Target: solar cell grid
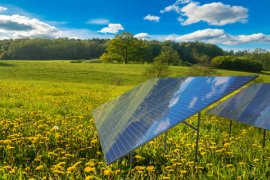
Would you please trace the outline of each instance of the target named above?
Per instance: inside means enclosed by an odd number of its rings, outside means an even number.
[[[257,76],[235,76],[231,77],[226,76],[222,77],[190,77],[176,78],[154,79],[146,82],[111,102],[98,108],[93,112],[94,118],[101,144],[107,164],[111,163],[140,146],[144,144],[160,134],[178,124],[194,114],[200,111],[212,103],[216,101],[255,78]]]
[[[269,83],[265,84],[255,84],[243,90],[234,96],[228,99],[215,107],[208,112],[209,113],[247,124],[261,128],[270,130],[270,84]]]

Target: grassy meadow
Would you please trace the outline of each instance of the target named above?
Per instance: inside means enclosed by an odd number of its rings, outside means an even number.
[[[134,164],[130,166],[128,157],[122,159],[111,165],[106,166],[91,114],[92,109],[122,94],[147,79],[143,74],[148,65],[136,64],[120,64],[69,63],[70,61],[0,61],[0,179],[124,179],[128,178],[141,179],[268,179],[270,175],[270,142],[267,137],[266,147],[262,149],[262,130],[239,123],[233,123],[232,137],[229,136],[229,121],[220,118],[209,116],[202,111],[202,119],[199,145],[200,159],[198,163],[194,162],[194,151],[196,132],[183,124],[177,126],[169,131],[168,136],[167,149],[163,150],[163,135],[156,138],[134,152]],[[187,75],[188,67],[171,67],[171,77]],[[251,73],[219,70],[218,75],[247,75]],[[270,73],[264,71],[260,76],[266,82],[270,82]],[[189,123],[196,125],[196,115],[188,119]]]

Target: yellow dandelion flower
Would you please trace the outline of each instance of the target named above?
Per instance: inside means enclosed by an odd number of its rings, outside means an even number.
[[[244,162],[239,162],[239,165],[246,165],[246,163]]]
[[[164,180],[167,180],[171,178],[169,177],[165,176],[161,178]]]
[[[73,166],[75,166],[75,167],[82,163],[82,161],[80,161],[76,162]]]
[[[142,160],[145,159],[145,158],[139,155],[137,155],[134,157],[138,160]]]
[[[148,171],[154,171],[154,166],[147,166],[146,169]]]
[[[92,140],[91,139],[91,144],[97,144],[98,142],[98,140],[96,139]]]
[[[145,170],[145,167],[143,166],[136,166],[135,169],[139,171],[141,171]]]
[[[53,173],[60,174],[65,174],[65,172],[58,170],[54,170]]]
[[[186,174],[187,172],[187,170],[180,170],[181,175],[182,174]]]
[[[157,143],[154,141],[150,141],[149,144],[152,145]]]
[[[260,159],[257,158],[252,161],[257,162],[260,160]]]
[[[76,170],[76,166],[70,166],[72,167],[68,167],[67,170],[67,171],[71,172],[75,170]]]
[[[228,164],[225,166],[229,168],[233,167],[233,164]]]
[[[225,142],[224,147],[228,147],[232,144],[230,143],[226,143]]]
[[[115,169],[115,174],[120,174],[121,172],[120,168],[119,170],[118,168],[116,171]]]
[[[39,170],[37,171],[44,169],[44,167],[45,166],[41,165],[37,167],[36,166],[36,170]]]
[[[86,175],[85,180],[92,180],[96,178],[93,176],[87,176]]]
[[[96,171],[95,167],[86,167],[84,170],[84,172],[88,173],[92,172],[95,173]]]
[[[96,165],[95,164],[95,163],[91,161],[89,162],[84,165],[89,166],[91,167]]]
[[[104,171],[104,175],[108,176],[112,175],[112,173],[111,169],[107,169],[105,170]]]

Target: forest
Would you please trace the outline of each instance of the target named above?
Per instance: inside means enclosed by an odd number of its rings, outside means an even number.
[[[121,33],[113,39],[86,39],[88,40],[63,38],[57,39],[18,39],[0,40],[0,59],[5,60],[86,60],[99,59],[105,62],[114,63],[151,63],[155,61],[155,58],[161,55],[170,59],[167,63],[171,65],[178,65],[189,66],[196,64],[211,66],[218,68],[238,70],[257,72],[264,70],[270,70],[270,52],[262,49],[257,49],[253,51],[226,51],[216,45],[202,42],[188,42],[158,41],[152,40],[150,41],[137,39],[131,33]]]

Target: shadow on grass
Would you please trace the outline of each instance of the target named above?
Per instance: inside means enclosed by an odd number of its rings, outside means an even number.
[[[0,62],[0,66],[3,67],[11,67],[16,65],[13,64],[9,64],[4,62]]]

